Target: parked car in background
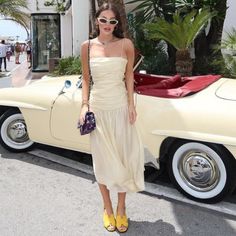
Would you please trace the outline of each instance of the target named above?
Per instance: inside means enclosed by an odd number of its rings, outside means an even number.
[[[136,93],[135,97],[138,117],[136,124],[140,132],[145,148],[146,165],[152,165],[158,170],[167,166],[172,181],[181,192],[192,199],[204,202],[218,202],[234,190],[236,179],[236,131],[234,127],[236,115],[236,81],[214,75],[190,77],[148,75],[136,73],[135,77]],[[22,88],[6,88],[0,90],[0,141],[2,146],[11,151],[18,152],[26,151],[33,147],[35,143],[40,143],[87,153],[90,153],[89,135],[81,136],[77,126],[81,103],[81,80],[78,76],[58,77],[45,77],[40,80]]]

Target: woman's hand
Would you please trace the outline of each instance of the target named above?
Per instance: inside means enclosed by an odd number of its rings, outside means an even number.
[[[85,119],[85,115],[88,110],[88,106],[87,105],[83,105],[81,109],[79,120],[80,125],[82,125],[83,124]]]
[[[129,115],[129,120],[130,124],[134,124],[136,120],[137,115],[136,110],[134,106],[135,105],[130,105],[128,109]]]

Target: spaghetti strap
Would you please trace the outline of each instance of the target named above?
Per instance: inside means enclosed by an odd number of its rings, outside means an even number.
[[[122,57],[123,53],[123,51],[124,41],[125,41],[123,37],[122,42],[121,53],[120,57]]]

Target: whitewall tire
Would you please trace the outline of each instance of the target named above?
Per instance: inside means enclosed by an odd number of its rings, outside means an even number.
[[[10,109],[3,114],[0,119],[0,139],[1,145],[5,148],[10,151],[17,152],[21,152],[29,150],[33,146],[34,142],[30,140],[27,131],[27,127],[24,119],[22,115],[19,111],[14,109]]]
[[[180,191],[190,198],[199,201],[211,203],[217,202],[221,200],[234,189],[236,176],[234,175],[236,162],[223,147],[219,145],[189,141],[183,141],[175,144],[171,150],[169,162],[169,171],[171,179]]]

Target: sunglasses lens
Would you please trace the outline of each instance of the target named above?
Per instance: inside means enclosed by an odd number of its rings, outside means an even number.
[[[107,23],[107,20],[102,18],[99,18],[99,22],[103,24]]]
[[[110,24],[114,25],[118,23],[118,21],[116,20],[110,20]]]

